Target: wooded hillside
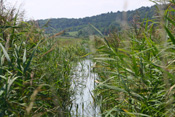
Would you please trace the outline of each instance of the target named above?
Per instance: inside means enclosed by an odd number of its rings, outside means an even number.
[[[77,35],[86,35],[95,33],[92,28],[89,28],[89,23],[93,25],[97,28],[104,34],[108,34],[110,31],[115,30],[120,30],[121,28],[121,21],[123,21],[123,14],[125,13],[127,14],[127,18],[128,24],[132,24],[130,23],[132,22],[134,17],[138,20],[148,19],[152,19],[156,12],[156,7],[154,6],[150,7],[142,7],[138,9],[131,11],[123,12],[117,11],[119,12],[110,12],[94,16],[90,17],[81,18],[77,19],[73,18],[72,19],[64,18],[55,18],[42,20],[38,20],[39,24],[40,27],[47,26],[43,28],[45,28],[46,33],[55,33],[59,32],[63,30],[67,30],[69,32],[77,32]]]

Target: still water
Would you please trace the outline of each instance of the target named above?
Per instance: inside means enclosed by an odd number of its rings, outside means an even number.
[[[97,79],[98,75],[97,74],[92,72],[92,70],[93,62],[90,60],[85,60],[80,62],[79,62],[75,69],[74,73],[74,77],[72,83],[73,81],[72,87],[76,93],[74,97],[73,98],[74,100],[72,109],[72,113],[73,117],[101,117],[100,115],[100,111],[99,107],[95,102],[95,98],[93,92],[93,91],[95,87],[95,82],[93,82]]]

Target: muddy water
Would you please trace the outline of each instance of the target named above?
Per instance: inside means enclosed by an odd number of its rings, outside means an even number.
[[[78,64],[74,70],[74,75],[72,87],[76,93],[74,97],[73,96],[74,102],[72,108],[72,116],[75,117],[100,117],[100,110],[96,103],[95,104],[94,97],[95,99],[93,92],[94,87],[95,89],[95,84],[94,80],[97,79],[98,75],[92,72],[92,70],[93,62],[90,60],[85,60],[83,61],[78,63]]]

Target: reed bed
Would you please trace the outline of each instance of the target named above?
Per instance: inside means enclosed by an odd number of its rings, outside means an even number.
[[[121,117],[138,116],[164,116],[175,116],[175,104],[174,100],[175,88],[175,79],[174,81],[175,69],[174,65],[175,59],[175,38],[174,34],[175,26],[174,11],[175,1],[173,0],[169,1],[167,5],[157,5],[157,14],[155,19],[149,20],[144,20],[143,22],[133,21],[133,27],[128,26],[121,32],[112,33],[108,36],[105,36],[93,26],[92,27],[98,31],[103,38],[103,40],[95,35],[95,37],[91,36],[91,40],[95,41],[93,46],[99,48],[88,54],[87,53],[87,41],[78,40],[77,43],[69,41],[68,44],[66,39],[60,40],[56,38],[61,34],[65,32],[64,31],[48,37],[44,34],[44,30],[40,29],[35,21],[25,22],[22,19],[23,14],[14,7],[10,8],[6,8],[3,0],[0,0],[0,116],[53,116],[64,117],[71,116],[72,102],[72,97],[75,93],[71,86],[73,76],[72,71],[73,66],[84,57],[90,54],[94,54],[94,60],[96,63],[93,70],[100,76],[95,81],[97,85],[95,91],[94,99],[101,109],[101,116],[110,117],[117,116]]]
[[[145,20],[142,22],[134,22],[133,27],[126,30],[125,28],[125,34],[122,32],[118,32],[110,35],[104,38],[105,44],[101,45],[98,50],[98,54],[95,58],[96,64],[95,69],[99,76],[99,79],[95,81],[98,84],[95,90],[96,95],[98,104],[100,105],[102,116],[109,117],[130,117],[128,116],[137,117],[143,117],[141,116],[152,117],[157,116],[162,117],[166,116],[171,117],[175,116],[174,87],[175,82],[174,77],[175,72],[174,68],[175,48],[174,28],[175,24],[174,17],[175,8],[174,10],[175,0],[169,2],[165,5],[157,5],[158,12],[156,19],[150,20]],[[98,38],[97,41],[98,41],[102,38]]]
[[[71,80],[72,76],[71,69],[74,64],[79,61],[80,57],[86,54],[86,50],[81,43],[75,44],[74,46],[64,47],[58,47],[58,41],[55,37],[62,33],[61,32],[51,37],[45,37],[44,30],[40,29],[35,21],[24,22],[22,16],[21,12],[14,7],[10,8],[6,8],[3,0],[1,0],[0,3],[0,116],[37,116],[58,116],[60,117],[71,116],[70,112],[72,103],[71,96],[74,95],[73,89],[71,89]]]

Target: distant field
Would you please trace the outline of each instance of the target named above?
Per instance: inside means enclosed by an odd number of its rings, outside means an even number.
[[[82,42],[84,40],[80,38],[68,38],[64,37],[64,38],[59,37],[58,40],[58,45],[63,46],[68,46],[72,45],[70,46],[75,45]]]
[[[79,31],[76,31],[72,32],[68,32],[70,36],[74,36],[73,37],[77,36],[78,32]]]

